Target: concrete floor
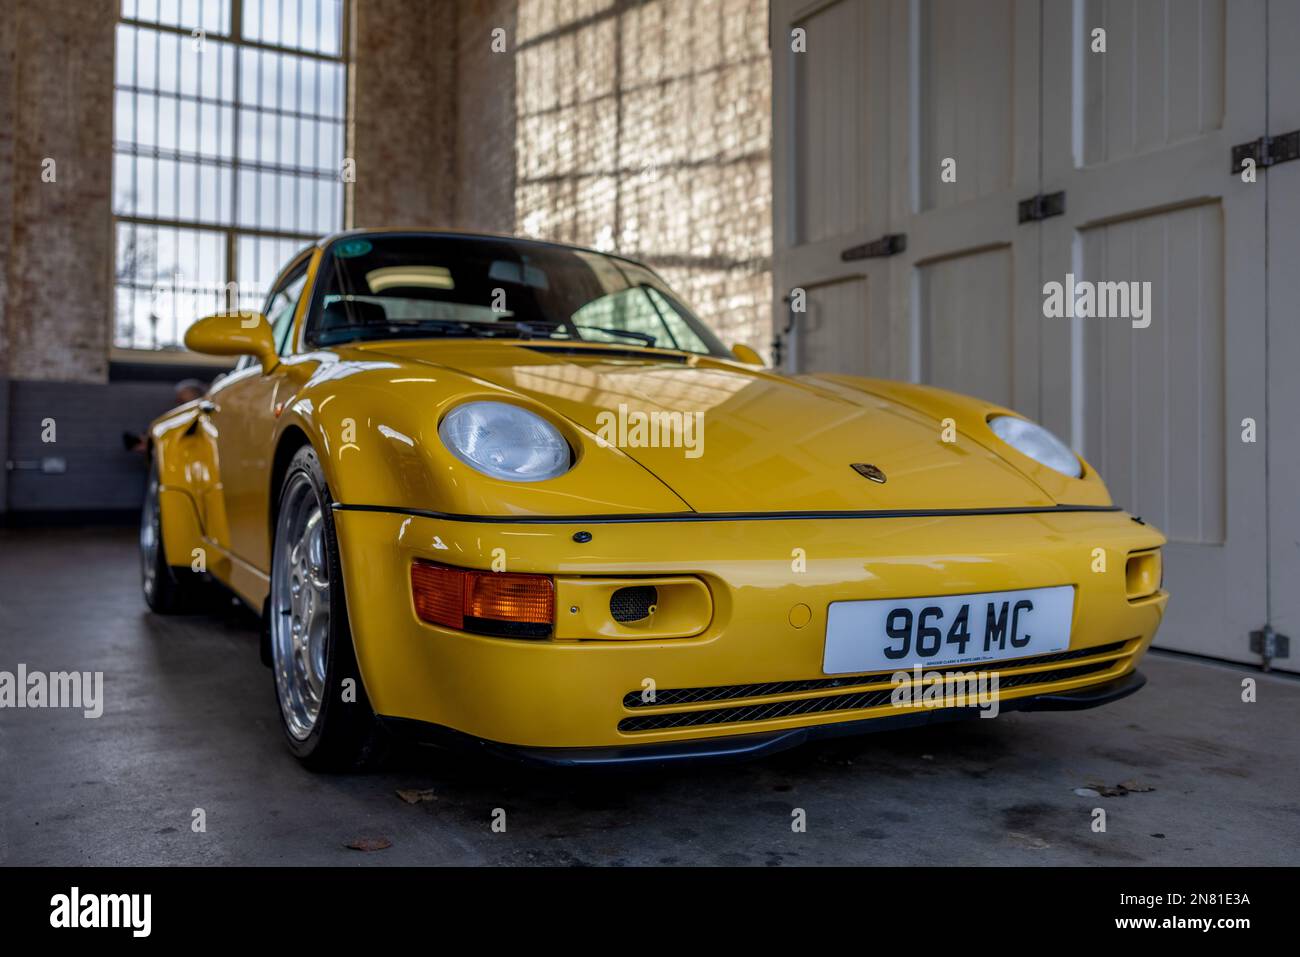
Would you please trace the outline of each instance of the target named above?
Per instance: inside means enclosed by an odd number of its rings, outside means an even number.
[[[139,595],[133,533],[122,528],[0,532],[0,670],[103,670],[106,708],[97,721],[67,710],[0,710],[0,863],[15,864],[882,864],[1298,864],[1300,853],[1300,681],[1168,656],[1147,657],[1148,688],[1110,707],[1082,713],[1026,714],[813,745],[752,764],[633,774],[542,772],[427,750],[402,755],[391,770],[363,776],[320,776],[303,770],[281,745],[269,672],[259,662],[251,623],[236,611],[168,620],[148,614]],[[1154,789],[1112,797],[1078,795],[1077,788],[1124,783]],[[1258,678],[1258,703],[1242,704],[1239,684],[1246,673]],[[388,849],[364,852],[345,847],[360,837],[390,841]],[[411,805],[398,798],[397,789],[432,790],[432,799]],[[1107,833],[1089,829],[1094,807],[1107,811]],[[507,811],[505,834],[490,830],[494,807]],[[793,808],[806,810],[807,832],[791,831]],[[190,829],[195,807],[206,812],[206,833]]]

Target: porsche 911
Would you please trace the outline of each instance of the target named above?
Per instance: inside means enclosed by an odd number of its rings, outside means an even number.
[[[809,740],[1001,712],[1083,709],[1119,699],[1142,687],[1139,664],[1165,609],[1159,532],[1113,503],[1096,470],[1049,431],[1009,408],[924,385],[835,374],[782,375],[744,345],[729,350],[652,268],[613,254],[524,239],[391,229],[344,232],[318,241],[284,267],[259,314],[235,309],[197,321],[184,339],[193,351],[240,358],[203,396],[163,415],[149,431],[150,469],[140,537],[144,600],[158,614],[191,611],[215,581],[258,612],[285,742],[313,769],[354,770],[377,762],[394,738],[468,747],[553,765],[632,764],[762,755]],[[975,680],[984,690],[979,700],[947,694]]]

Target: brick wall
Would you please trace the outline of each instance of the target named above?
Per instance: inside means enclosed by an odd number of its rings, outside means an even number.
[[[356,36],[356,224],[420,222],[488,232],[517,233],[618,251],[653,264],[728,342],[745,341],[763,350],[771,340],[771,280],[770,73],[765,0],[460,0],[452,17],[441,2],[427,7],[412,0],[369,0],[358,7]],[[493,51],[494,30],[503,30],[504,52]]]
[[[455,48],[457,0],[362,0],[353,3],[353,127],[348,151],[356,161],[356,180],[353,186],[354,226],[396,225],[445,229],[455,225],[456,69]]]
[[[11,152],[7,188],[0,204],[12,206],[5,236],[6,252],[5,312],[10,374],[17,379],[103,382],[107,376],[112,253],[110,204],[115,4],[112,0],[83,0],[75,15],[58,15],[45,4],[4,4],[5,32],[12,31],[11,121],[3,125],[12,132],[11,145],[0,145],[0,168],[5,165],[4,151]],[[46,159],[55,161],[53,183],[41,179]]]
[[[6,265],[11,257],[13,167],[16,63],[15,35],[16,31],[16,7],[6,4],[0,7],[0,382],[7,377],[9,339],[7,328],[7,301],[8,269]],[[4,413],[5,397],[0,393],[0,413]],[[0,420],[0,437],[5,424]]]
[[[506,234],[517,233],[516,208],[516,151],[518,130],[516,98],[518,56],[514,52],[517,36],[517,3],[513,0],[471,0],[461,3],[456,42],[458,123],[457,168],[461,173],[457,182],[457,220],[463,228]],[[508,53],[493,52],[494,29],[503,29]]]
[[[515,229],[525,234],[612,249],[654,264],[727,342],[746,341],[762,349],[770,339],[771,174],[770,169],[770,74],[765,1],[755,0],[519,0],[515,72]]]

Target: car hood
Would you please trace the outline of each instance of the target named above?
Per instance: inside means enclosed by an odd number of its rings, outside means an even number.
[[[1035,482],[974,440],[941,441],[941,422],[895,400],[810,379],[788,377],[725,360],[627,349],[477,341],[461,343],[408,341],[367,344],[357,351],[451,369],[534,400],[618,448],[650,472],[697,512],[752,512],[1050,507],[1053,501]],[[868,479],[856,466],[875,466],[885,482]]]

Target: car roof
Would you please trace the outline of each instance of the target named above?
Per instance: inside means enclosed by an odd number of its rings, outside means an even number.
[[[460,239],[472,241],[500,241],[589,253],[621,260],[644,268],[647,264],[623,255],[580,245],[505,234],[452,230],[441,230],[417,227],[393,227],[357,228],[338,231],[322,236],[313,246],[323,249],[338,240],[346,238],[381,235],[400,235],[423,236],[440,239]]]

